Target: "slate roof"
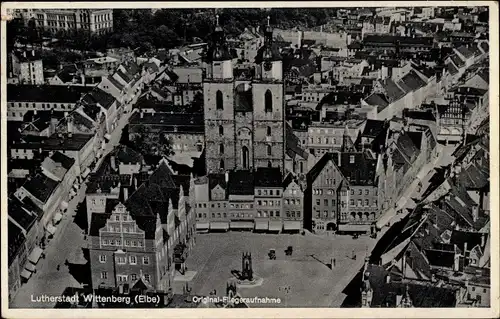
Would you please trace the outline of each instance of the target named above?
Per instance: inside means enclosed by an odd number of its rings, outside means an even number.
[[[376,165],[377,161],[367,158],[365,153],[353,152],[346,152],[344,153],[340,153],[336,156],[334,158],[335,163],[338,167],[344,177],[348,180],[350,185],[373,185],[375,181],[375,177]],[[351,163],[352,156],[355,160]]]
[[[103,228],[106,224],[107,220],[111,217],[111,211],[107,211],[109,206],[108,201],[110,201],[110,199],[106,199],[106,212],[104,213],[92,213],[91,218],[89,234],[91,236],[99,236],[99,230]],[[116,202],[114,207],[113,205],[113,209],[115,207],[117,203]]]
[[[475,232],[470,232],[457,230],[453,230],[450,241],[451,244],[457,245],[463,252],[464,244],[467,243],[467,249],[470,250],[476,246],[477,245],[479,245],[483,250],[482,243],[482,236],[486,235],[481,233]]]
[[[420,88],[426,85],[426,82],[421,79],[416,72],[412,70],[399,81],[405,84],[406,88],[407,87],[412,91],[418,90]]]
[[[75,104],[87,93],[91,91],[94,87],[76,86],[52,85],[21,85],[7,84],[7,102],[37,102],[42,103],[46,102],[59,103],[70,103]]]
[[[229,195],[254,195],[254,173],[250,171],[242,170],[238,170],[229,172],[229,176],[228,189]]]
[[[13,263],[25,241],[25,237],[20,228],[13,223],[9,219],[8,224],[7,232],[8,242],[8,259],[9,267]]]
[[[462,60],[458,55],[454,54],[450,57],[450,58],[457,67],[459,67],[459,68],[464,66],[465,64],[464,60],[463,62]]]
[[[455,257],[455,252],[445,251],[441,250],[427,249],[425,251],[425,256],[426,256],[428,260],[430,265],[433,266],[441,267],[452,268],[454,267]]]
[[[25,206],[17,197],[13,196],[8,199],[8,216],[14,220],[20,226],[27,232],[35,225],[38,216],[35,214],[31,214],[23,209]],[[26,207],[29,211],[31,210]]]
[[[459,72],[455,66],[451,63],[448,63],[446,64],[448,72],[452,75],[454,75],[458,73]]]
[[[126,83],[130,83],[132,81],[133,77],[129,76],[128,74],[124,73],[120,70],[119,70],[114,74],[116,75],[123,79]]]
[[[385,95],[378,93],[373,93],[365,99],[365,102],[370,105],[374,106],[378,106],[382,108],[384,108],[388,106],[389,104],[389,102],[385,96]]]
[[[227,185],[225,179],[225,174],[209,174],[208,177],[209,185],[209,189],[211,190],[217,186],[218,185],[219,185],[224,189],[226,190],[227,189]]]
[[[54,150],[73,150],[77,151],[82,149],[93,137],[92,135],[84,134],[73,134],[72,137],[65,136],[61,137],[56,136],[52,135],[51,137],[26,136],[23,138],[24,142],[17,143],[12,145],[12,149],[33,149]]]
[[[387,97],[390,102],[393,102],[398,100],[403,97],[406,93],[398,87],[396,83],[390,78],[386,78],[388,79],[382,80],[380,81],[386,93]]]
[[[64,169],[69,170],[74,165],[75,161],[75,159],[69,157],[58,151],[56,151],[50,158],[55,162],[61,164]]]
[[[466,58],[470,58],[474,56],[474,52],[472,51],[464,45],[463,45],[456,49],[456,50]]]
[[[387,126],[385,121],[377,120],[367,119],[365,125],[362,135],[365,136],[372,137],[376,137],[385,132]]]
[[[28,192],[43,203],[46,203],[56,188],[59,184],[58,182],[51,179],[43,174],[40,173],[27,180],[23,186]]]
[[[435,123],[436,119],[432,111],[423,111],[408,109],[404,109],[403,112],[403,116],[407,118],[418,120],[431,121]]]
[[[465,169],[461,171],[457,177],[458,183],[464,187],[468,189],[480,189],[485,187],[489,185],[489,175],[488,171],[483,170],[479,168],[476,164],[471,164]]]
[[[97,87],[95,87],[90,93],[85,96],[83,102],[84,102],[91,105],[99,104],[104,108],[108,110],[115,101],[116,103],[116,99],[110,94]]]
[[[281,187],[283,179],[282,174],[280,169],[276,167],[272,167],[268,168],[264,167],[260,167],[255,170],[254,176],[254,182],[255,187]]]
[[[413,306],[417,308],[440,307],[456,307],[456,295],[453,289],[438,287],[430,285],[420,284],[411,282],[407,283],[403,283],[396,278],[389,283],[385,283],[385,277],[390,273],[382,267],[377,265],[369,265],[368,269],[369,275],[368,279],[373,292],[373,296],[371,306],[372,308],[387,307],[392,308],[396,307],[396,296],[405,296],[407,291]]]
[[[123,85],[112,76],[110,75],[108,76],[107,77],[107,78],[111,84],[112,84],[121,91],[124,89],[124,85]]]
[[[422,137],[423,133],[421,132],[407,132],[408,135],[411,139],[416,148],[416,149],[420,149],[422,140]]]

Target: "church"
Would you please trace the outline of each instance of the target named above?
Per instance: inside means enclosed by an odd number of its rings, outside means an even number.
[[[232,58],[225,39],[224,29],[220,26],[217,16],[217,23],[212,36],[212,42],[207,51],[206,58],[207,67],[205,79],[203,83],[204,103],[205,133],[206,143],[205,150],[207,174],[222,173],[229,170],[240,169],[252,170],[261,167],[271,167],[280,168],[281,172],[285,172],[285,147],[286,132],[283,71],[283,65],[282,58],[272,36],[273,30],[269,23],[269,19],[264,31],[264,44],[258,51],[255,61],[255,72],[251,78],[242,79],[234,75]]]

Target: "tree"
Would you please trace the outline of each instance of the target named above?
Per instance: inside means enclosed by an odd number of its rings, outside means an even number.
[[[167,138],[165,134],[155,132],[148,126],[141,125],[137,130],[134,135],[130,138],[129,146],[137,151],[143,155],[158,155],[164,157],[168,157],[174,154],[172,147],[171,141]]]

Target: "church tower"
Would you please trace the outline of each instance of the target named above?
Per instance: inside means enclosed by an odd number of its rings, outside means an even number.
[[[268,21],[264,33],[264,45],[259,49],[255,61],[257,65],[256,77],[252,83],[253,103],[253,137],[254,147],[253,147],[255,167],[280,167],[283,172],[284,168],[285,148],[285,125],[284,94],[283,71],[283,64],[281,55],[277,47],[273,42],[273,30],[270,24],[270,19],[268,16]]]
[[[208,173],[213,173],[222,172],[235,167],[234,92],[233,69],[232,59],[226,41],[224,32],[222,28],[219,24],[219,16],[217,15],[217,22],[205,59],[207,66],[207,73],[203,84],[204,104],[206,151],[206,168]]]

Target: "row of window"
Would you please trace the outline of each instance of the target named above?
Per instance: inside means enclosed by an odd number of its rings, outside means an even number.
[[[110,224],[107,228],[107,232],[127,233],[136,233],[136,231],[135,227],[130,225],[131,226],[111,226]]]
[[[257,217],[280,217],[280,211],[257,211]]]
[[[224,144],[220,143],[219,146],[219,154],[222,155],[224,154],[225,150]],[[272,155],[272,146],[270,145],[266,145],[266,149],[267,153],[268,156]],[[223,168],[223,164],[221,164],[221,168]],[[221,162],[222,163],[223,163],[222,159]]]
[[[128,280],[128,276],[126,275],[117,275],[117,281],[120,282],[127,282]],[[108,272],[106,271],[102,271],[101,274],[101,279],[108,279]],[[130,276],[130,280],[134,282],[135,281],[137,280],[137,275],[135,274],[131,274]],[[150,275],[148,274],[144,274],[144,280],[148,282],[150,282]]]
[[[262,200],[258,200],[257,203],[258,206],[269,206],[271,207],[275,206],[279,206],[281,205],[281,201],[279,200],[275,201],[269,200],[270,201],[265,200],[261,201]]]
[[[139,240],[124,240],[124,246],[129,247],[143,247],[143,241]],[[121,246],[121,240],[119,239],[114,240],[112,239],[103,239],[102,241],[102,245],[113,246]]]
[[[324,190],[322,189],[314,189],[313,191],[313,195],[324,195],[322,194],[334,195],[336,190],[332,189]],[[368,189],[364,189],[364,194],[366,195],[370,195],[370,190]],[[342,190],[341,192],[341,196],[347,196],[347,192],[346,190]],[[358,195],[363,195],[363,189],[358,189]],[[354,189],[351,189],[350,192],[351,195],[355,195],[355,193],[356,193]],[[377,194],[377,189],[375,188],[372,195],[376,196]],[[335,179],[331,179],[332,184],[335,184]]]
[[[252,213],[211,213],[211,218],[229,218],[227,217],[236,218],[253,218],[253,217]],[[204,218],[206,219],[208,215],[207,213],[198,213],[198,218]]]
[[[354,221],[359,220],[357,221],[370,220],[375,220],[376,216],[376,213],[374,212],[352,212],[348,215],[349,214],[346,212],[342,212],[340,218],[341,216],[341,220],[348,220],[348,216],[350,217],[350,219]]]
[[[258,196],[263,196],[261,195],[268,196],[266,195],[272,196],[277,195],[275,196],[280,196],[281,192],[280,190],[265,190],[267,189],[261,190],[260,189],[256,191]]]
[[[124,256],[117,256],[116,259],[117,264],[121,264],[122,265],[127,263],[127,258]],[[129,256],[128,260],[129,264],[134,265],[138,264],[137,263],[137,257],[135,256]],[[106,263],[107,261],[107,256],[105,255],[99,255],[99,262],[102,263]],[[142,259],[143,266],[144,265],[149,265],[150,261],[149,257],[145,256]]]
[[[63,110],[68,109],[68,110],[72,108],[74,106],[70,104],[65,105],[65,104],[60,103],[62,104],[54,103],[43,103],[36,105],[34,104],[36,103],[18,102],[12,102],[12,104],[8,107],[21,107],[30,108],[30,107],[34,109],[37,108],[46,109],[59,108]]]
[[[222,136],[224,135],[224,129],[222,125],[219,125],[219,135]],[[267,136],[271,136],[272,135],[272,131],[271,127],[267,127],[266,132]],[[241,131],[237,133],[239,134],[240,136]]]
[[[299,199],[284,199],[284,204],[287,205],[301,205],[301,200]]]

